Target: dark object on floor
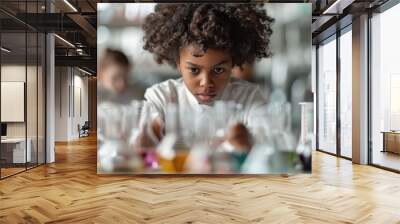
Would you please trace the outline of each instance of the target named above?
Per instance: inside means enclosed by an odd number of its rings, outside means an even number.
[[[84,125],[83,125],[80,127],[79,123],[78,126],[79,138],[84,137],[85,137],[89,136],[89,132],[90,126],[89,121],[85,121]]]
[[[1,136],[7,136],[7,124],[5,123],[1,123]]]

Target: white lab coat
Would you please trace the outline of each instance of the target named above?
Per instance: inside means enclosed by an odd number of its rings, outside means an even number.
[[[150,105],[152,109],[151,116],[153,118],[158,117],[164,121],[166,115],[167,105],[170,103],[175,103],[180,114],[181,119],[180,120],[181,124],[187,131],[191,129],[197,129],[192,125],[184,124],[193,121],[194,117],[192,116],[202,116],[207,115],[213,118],[217,116],[213,110],[213,106],[199,104],[195,97],[187,88],[182,78],[178,79],[171,79],[154,85],[147,89],[145,93],[145,99]],[[242,112],[237,121],[242,123],[248,127],[251,132],[255,132],[260,123],[266,116],[267,101],[262,92],[258,86],[249,82],[232,77],[220,96],[217,100],[220,101],[232,101],[242,106]]]

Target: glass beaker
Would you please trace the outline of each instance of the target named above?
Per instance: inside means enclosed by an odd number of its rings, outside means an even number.
[[[296,150],[299,155],[303,165],[303,170],[306,171],[311,171],[311,154],[312,150],[313,128],[313,103],[311,102],[300,102],[301,110],[301,129],[299,141]]]

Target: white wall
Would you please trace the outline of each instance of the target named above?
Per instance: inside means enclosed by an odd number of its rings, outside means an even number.
[[[78,124],[83,125],[88,119],[88,78],[84,76],[80,71],[75,68],[69,67],[56,67],[56,89],[55,100],[56,132],[55,141],[67,141],[76,139],[79,137],[78,128]]]
[[[25,90],[25,82],[6,82],[2,81],[1,84],[1,122],[25,122],[24,114]],[[36,104],[35,107],[36,109]]]
[[[68,73],[68,67],[56,67],[55,70],[55,141],[67,141],[68,137],[67,125],[68,115],[69,117],[68,110],[68,102],[69,98],[68,93],[69,78]]]
[[[75,106],[72,109],[72,118],[73,116],[71,127],[71,133],[70,131],[71,138],[78,138],[78,124],[83,125],[85,121],[88,121],[88,78],[82,76],[82,73],[75,69],[74,72],[74,77],[73,88],[70,89],[75,91],[72,92],[73,96],[70,97],[75,101],[70,103]],[[78,74],[76,73],[79,72]]]
[[[80,122],[83,122],[88,120],[88,77],[84,77],[80,75],[75,75],[74,85],[82,90],[81,91],[81,96],[82,115],[76,117],[80,119]]]

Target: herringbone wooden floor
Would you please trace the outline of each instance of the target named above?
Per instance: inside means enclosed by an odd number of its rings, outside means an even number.
[[[313,154],[313,171],[312,175],[278,176],[234,176],[226,177],[204,176],[174,177],[100,176],[96,175],[96,139],[92,137],[80,141],[57,145],[55,164],[40,167],[7,179],[0,181],[0,223],[172,223],[374,223],[400,223],[400,175],[368,166],[352,165],[350,161],[336,158],[332,156],[317,152]]]

